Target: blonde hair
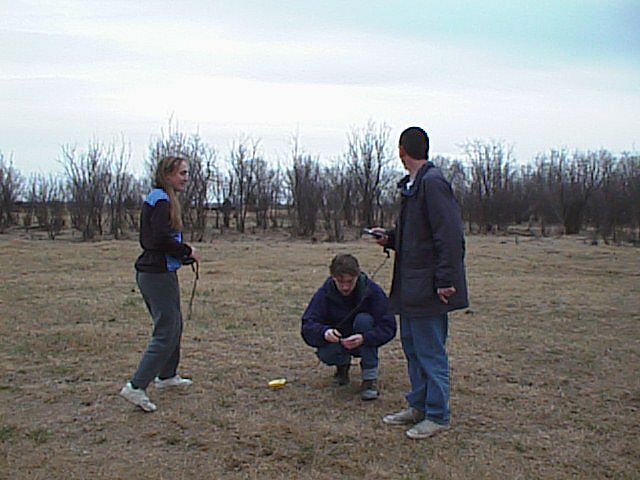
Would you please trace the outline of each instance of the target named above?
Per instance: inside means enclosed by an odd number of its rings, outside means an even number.
[[[171,174],[177,170],[182,162],[189,163],[185,157],[170,155],[162,158],[157,166],[155,176],[155,186],[162,189],[168,194],[170,201],[170,224],[171,228],[177,231],[182,231],[183,227],[180,204],[175,191],[166,178]]]

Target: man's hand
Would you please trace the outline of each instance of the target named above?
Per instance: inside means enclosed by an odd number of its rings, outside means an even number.
[[[341,333],[336,329],[327,329],[324,334],[324,338],[327,342],[332,343],[339,343],[342,337]]]
[[[362,334],[354,334],[342,340],[341,344],[345,349],[350,350],[355,349],[359,347],[364,343],[364,339]]]
[[[374,227],[370,229],[373,233],[381,235],[378,238],[376,235],[376,242],[381,246],[386,247],[388,244],[389,238],[387,234],[385,229],[381,227]]]
[[[448,304],[449,302],[449,297],[453,296],[456,292],[456,291],[455,287],[451,286],[453,287],[439,288],[437,290],[437,294],[441,302]]]

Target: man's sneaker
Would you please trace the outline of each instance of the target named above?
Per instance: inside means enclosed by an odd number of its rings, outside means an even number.
[[[406,409],[392,414],[387,415],[383,417],[383,423],[390,425],[405,425],[414,424],[423,420],[424,418],[424,413],[412,407]]]
[[[377,381],[374,379],[370,380],[363,380],[361,387],[361,399],[365,401],[378,399],[379,393],[377,386]]]
[[[174,376],[166,379],[161,379],[157,377],[155,378],[154,383],[156,388],[161,389],[172,387],[184,387],[192,385],[193,381],[191,379],[183,378],[179,375]]]
[[[438,433],[449,429],[451,427],[447,424],[439,424],[428,419],[425,419],[408,430],[406,432],[407,437],[414,439],[422,439],[430,437]]]
[[[340,386],[344,386],[349,384],[349,374],[350,364],[341,366],[341,365],[336,366],[336,371],[334,375],[334,383]]]
[[[153,412],[157,409],[156,405],[152,403],[146,393],[144,389],[134,389],[130,381],[120,390],[120,395],[127,400],[135,405],[136,405],[146,412]]]

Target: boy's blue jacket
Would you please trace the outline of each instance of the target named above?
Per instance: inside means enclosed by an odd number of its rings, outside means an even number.
[[[315,293],[302,317],[301,333],[304,340],[308,345],[318,348],[328,343],[324,338],[325,331],[331,328],[337,328],[345,339],[353,333],[352,328],[353,320],[358,313],[368,313],[374,317],[375,325],[373,329],[363,334],[365,346],[380,346],[392,340],[396,333],[396,320],[391,310],[389,300],[381,287],[371,280],[363,273],[361,273],[356,287],[350,295],[345,297],[338,291],[332,278],[328,278],[320,289]]]

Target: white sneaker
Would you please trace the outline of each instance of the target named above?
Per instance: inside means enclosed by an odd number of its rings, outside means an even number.
[[[419,423],[418,423],[408,430],[406,432],[407,437],[414,439],[422,439],[430,437],[442,431],[447,430],[451,427],[447,424],[448,425],[439,424],[428,419],[426,419]]]
[[[153,412],[157,409],[156,405],[152,403],[146,393],[144,389],[134,389],[130,381],[120,390],[120,395],[127,400],[135,405],[139,406],[143,411],[148,412]]]
[[[193,381],[191,379],[183,378],[179,375],[176,375],[167,379],[161,379],[157,377],[155,378],[154,383],[156,388],[161,389],[172,387],[184,387],[192,385]]]
[[[407,409],[391,414],[387,415],[383,417],[383,423],[390,425],[405,425],[414,424],[424,419],[424,413],[412,407],[408,407]]]

